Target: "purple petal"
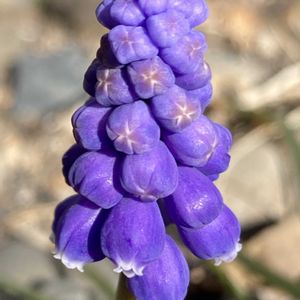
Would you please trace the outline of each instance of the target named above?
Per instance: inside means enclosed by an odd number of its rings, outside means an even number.
[[[193,6],[192,13],[188,18],[189,23],[192,28],[201,24],[205,21],[207,20],[209,13],[207,5],[205,1],[203,0],[190,0],[191,4],[192,8]]]
[[[193,6],[190,4],[191,0],[187,3],[187,1],[185,0],[173,0],[169,1],[169,7],[176,10],[181,13],[186,17],[189,17],[192,13]]]
[[[208,178],[195,168],[185,167],[178,167],[179,177],[178,185],[174,193],[165,199],[165,206],[169,216],[176,225],[193,228],[199,228],[213,221],[219,214],[222,208],[223,204],[222,196],[216,187]]]
[[[110,29],[117,25],[116,21],[113,19],[112,18],[110,12],[111,7],[114,0],[105,0],[99,4],[96,10],[96,16],[99,22],[104,26]]]
[[[131,88],[127,78],[127,75],[124,69],[99,69],[97,72],[97,78],[96,95],[95,95],[97,102],[104,106],[119,105],[132,102],[137,99],[137,96]]]
[[[117,204],[122,199],[122,190],[119,181],[119,163],[117,155],[114,151],[102,150],[97,152],[88,152],[80,156],[74,163],[70,169],[68,177],[71,186],[79,193],[103,208],[109,208]]]
[[[167,196],[174,192],[178,181],[178,172],[176,162],[164,143],[159,142],[158,145],[149,152],[137,155],[129,155],[125,157],[121,177],[121,182],[125,190],[134,195],[141,198],[141,200],[148,201],[153,201]]]
[[[182,75],[177,75],[176,78],[176,84],[181,87],[187,90],[193,90],[201,88],[208,84],[211,79],[211,71],[207,63],[203,62],[204,63],[201,63],[198,69],[194,72]]]
[[[205,165],[199,168],[201,172],[207,175],[219,174],[227,170],[230,162],[230,156],[228,153],[231,147],[232,143],[232,136],[229,130],[221,125],[214,123],[214,125],[217,135],[217,143],[212,152],[211,156]]]
[[[141,24],[144,21],[145,17],[142,12],[139,6],[136,2],[135,0],[115,0],[112,4],[110,11],[111,16],[116,22],[117,23],[122,25],[137,26]]]
[[[165,12],[160,14],[149,17],[146,22],[146,26],[149,34],[151,38],[155,45],[162,48],[169,47],[175,44],[180,39],[189,32],[190,29],[188,21],[185,18],[183,14],[174,9],[170,9]]]
[[[160,137],[160,129],[151,115],[147,105],[142,101],[136,101],[134,103],[120,106],[113,111],[108,120],[107,127],[107,132],[109,136],[114,143],[116,150],[130,154],[140,154],[151,150],[158,144]]]
[[[151,299],[160,300],[180,300],[185,298],[189,282],[189,269],[186,261],[182,253],[174,241],[168,235],[166,238],[164,249],[160,257],[156,260],[145,267],[143,276],[136,276],[128,280],[129,287],[137,299],[142,300],[147,300]]]
[[[203,113],[207,107],[210,103],[212,98],[213,92],[213,88],[211,83],[210,82],[204,86],[203,87],[198,89],[192,90],[187,91],[187,95],[191,97],[195,98],[201,103],[202,111]]]
[[[97,82],[97,75],[96,77],[97,71],[101,68],[103,68],[103,66],[98,59],[95,59],[88,68],[84,76],[83,87],[86,92],[91,96],[94,97],[95,95],[96,86]]]
[[[178,132],[189,126],[194,120],[198,118],[201,111],[200,101],[194,97],[188,97],[185,91],[177,86],[175,85],[165,93],[161,95],[154,97],[151,101],[151,108],[154,116],[164,128],[170,131],[174,132]]]
[[[109,39],[113,53],[120,63],[125,64],[143,59],[148,59],[152,58],[158,54],[158,49],[154,46],[149,38],[146,33],[145,29],[142,27],[136,27],[119,25],[111,30],[109,34]]]
[[[81,146],[77,144],[74,144],[69,148],[63,156],[62,159],[62,166],[63,164],[62,170],[65,180],[68,185],[70,185],[70,183],[68,179],[68,176],[70,169],[74,163],[80,156],[86,152],[88,151]]]
[[[121,68],[122,66],[117,59],[113,53],[108,37],[108,34],[105,34],[101,39],[101,46],[97,52],[97,59],[107,68],[111,68],[109,69],[116,68]]]
[[[83,266],[88,263],[102,260],[104,256],[101,249],[99,238],[103,221],[104,219],[101,210],[98,206],[79,195],[75,195],[67,199],[63,202],[59,204],[56,210],[55,217],[53,224],[53,231],[56,248],[56,253],[54,257],[61,260],[68,268],[72,269],[76,268],[81,271],[83,271]]]
[[[217,266],[223,262],[230,262],[234,260],[241,248],[241,244],[239,243],[241,230],[240,225],[236,217],[230,209],[225,204],[222,210],[218,217],[214,221],[200,229],[187,229],[182,227],[178,227],[179,232],[185,244],[190,250],[195,255],[202,259],[207,260],[214,259]]]
[[[135,62],[128,66],[128,72],[132,83],[133,83],[136,93],[143,99],[148,99],[154,96],[159,95],[167,91],[169,88],[173,86],[175,82],[175,78],[173,73],[169,66],[162,61],[157,55],[156,57],[152,59]]]
[[[106,123],[110,113],[111,113],[111,109],[106,107],[100,106],[95,99],[90,99],[73,114],[72,119],[73,130],[74,136],[77,142],[82,145],[85,149],[92,150],[97,150],[104,149],[111,146],[110,140],[107,135],[106,130]]]
[[[205,165],[211,156],[216,145],[217,141],[217,136],[215,128],[212,122],[208,118],[202,115],[185,129],[178,133],[170,133],[164,132],[163,139],[174,156],[179,162],[185,165],[190,166],[200,167]]]
[[[102,229],[101,236],[101,242],[103,253],[115,263],[117,267],[114,271],[119,273],[123,272],[128,277],[132,277],[136,275],[142,276],[145,265],[158,258],[163,250],[165,241],[165,230],[164,225],[157,203],[153,202],[147,203],[143,203],[132,198],[123,198],[116,206],[111,209]]]
[[[206,43],[205,36],[200,32],[194,30],[192,31],[181,39],[171,47],[169,48],[162,49],[160,53],[161,58],[168,64],[170,65],[174,72],[179,74],[183,74],[195,72],[203,60],[204,51],[208,48]]]
[[[145,15],[149,16],[153,15],[158,14],[165,11],[168,7],[168,0],[150,0],[152,1],[146,0],[137,0],[138,3]]]

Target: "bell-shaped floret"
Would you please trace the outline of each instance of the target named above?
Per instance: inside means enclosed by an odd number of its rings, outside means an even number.
[[[113,52],[118,61],[123,64],[127,64],[136,61],[144,59],[148,59],[152,58],[158,54],[158,50],[152,43],[143,27],[138,27],[119,25],[111,30],[109,34],[109,39],[111,46]]]
[[[151,150],[158,144],[160,137],[160,129],[151,114],[147,105],[142,101],[137,101],[133,103],[120,106],[115,109],[110,116],[107,123],[107,131],[108,135],[114,143],[116,149],[127,154],[140,154]]]
[[[111,45],[108,38],[108,34],[104,34],[101,39],[101,43],[100,47],[97,52],[97,59],[101,62],[103,67],[112,69],[115,68],[119,68],[123,67],[123,65],[119,63],[112,50]]]
[[[159,258],[145,267],[143,276],[138,276],[128,279],[128,284],[130,289],[138,300],[147,300],[151,299],[160,300],[181,300],[185,298],[189,282],[189,269],[186,261],[181,251],[173,240],[168,236],[166,236],[165,246],[163,251]]]
[[[191,27],[195,27],[205,22],[208,17],[209,11],[205,0],[190,0],[189,3],[192,8],[192,12],[191,15],[188,16],[188,20]]]
[[[213,88],[211,83],[210,82],[201,88],[193,90],[187,91],[187,93],[188,97],[192,97],[198,99],[198,100],[201,104],[202,110],[203,113],[211,101],[213,93]]]
[[[239,243],[241,230],[240,225],[236,217],[230,209],[225,205],[223,205],[223,209],[217,218],[209,224],[199,229],[189,229],[182,227],[178,227],[179,232],[185,244],[193,254],[202,259],[207,260],[215,259],[215,265],[219,265],[223,262],[230,262],[235,259],[238,253],[241,249],[241,244]]]
[[[201,88],[208,84],[211,79],[211,71],[209,66],[206,62],[202,62],[199,66],[198,69],[194,72],[181,75],[176,75],[176,84],[181,87],[187,90],[193,90]]]
[[[132,88],[131,89],[130,83],[127,77],[127,74],[124,69],[104,69],[102,68],[97,70],[97,80],[95,98],[100,104],[104,106],[119,105],[132,102],[137,99],[137,96]]]
[[[193,29],[189,34],[185,36],[172,46],[168,48],[162,49],[160,53],[160,57],[169,65],[170,65],[174,72],[179,74],[183,74],[195,72],[203,60],[204,52],[207,48],[206,40],[204,34]]]
[[[123,198],[116,206],[112,208],[103,226],[101,233],[101,244],[103,253],[115,263],[117,267],[114,271],[118,273],[122,272],[129,278],[136,275],[141,276],[146,265],[159,257],[163,250],[165,241],[165,229],[158,205],[154,202],[147,203],[143,203],[133,198]]]
[[[194,97],[188,97],[186,91],[175,85],[165,93],[161,95],[154,97],[151,101],[151,108],[154,116],[164,128],[170,131],[174,132],[178,132],[182,130],[191,124],[194,120],[198,118],[201,111],[201,103]]]
[[[168,7],[168,0],[150,0],[152,1],[146,0],[137,0],[138,3],[145,15],[149,16],[158,14],[165,11]]]
[[[106,130],[106,123],[111,110],[110,108],[104,107],[92,98],[88,101],[75,112],[72,117],[73,132],[75,137],[76,141],[86,149],[91,150],[97,150],[104,149],[111,146],[110,140],[107,135]]]
[[[168,214],[172,220],[177,225],[192,228],[200,228],[214,220],[219,214],[222,208],[223,204],[222,196],[216,187],[208,178],[195,168],[187,167],[178,167],[179,176],[178,185],[174,193],[165,199],[165,206]]]
[[[232,143],[232,136],[229,130],[221,125],[214,123],[214,125],[217,135],[217,143],[213,151],[211,156],[205,165],[198,169],[203,173],[209,175],[219,174],[227,170],[230,162],[230,158],[229,151],[231,147]]]
[[[110,12],[111,7],[114,1],[115,0],[103,0],[98,6],[96,10],[96,16],[99,22],[104,26],[110,29],[117,25],[117,22],[113,19],[112,18]]]
[[[178,11],[174,9],[170,9],[160,14],[154,15],[150,17],[146,20],[146,26],[149,34],[154,44],[161,48],[169,47],[173,45],[189,32],[190,28],[189,24],[183,14]],[[189,6],[186,3],[185,6]]]
[[[144,21],[145,17],[138,4],[136,0],[114,0],[111,6],[110,11],[110,15],[114,20],[116,23],[121,25],[138,26]]]
[[[97,71],[98,69],[104,67],[98,59],[94,59],[92,63],[90,65],[85,73],[84,77],[83,86],[84,90],[91,96],[94,97],[97,83],[97,75],[96,77]]]
[[[198,167],[204,166],[212,155],[214,149],[217,144],[217,136],[215,128],[212,122],[208,118],[203,115],[199,115],[201,116],[196,120],[189,126],[180,132],[174,133],[164,132],[163,139],[174,156],[178,161],[184,165]]]
[[[88,152],[80,156],[74,163],[70,169],[68,176],[69,181],[71,186],[80,194],[101,207],[107,209],[117,204],[122,199],[122,189],[119,182],[119,163],[117,153],[111,150],[101,150],[97,152]]]
[[[62,158],[62,172],[64,176],[65,180],[68,185],[70,185],[70,183],[68,179],[68,176],[70,169],[76,160],[83,154],[87,152],[88,151],[81,146],[77,144],[74,144],[66,151]]]
[[[173,86],[175,82],[175,77],[170,67],[166,64],[157,56],[152,59],[135,62],[128,66],[128,71],[131,81],[134,86],[136,93],[143,99],[148,99],[155,96],[166,92],[169,88]]]
[[[192,9],[193,9],[192,5],[189,3],[192,1],[187,2],[186,0],[172,0],[170,1],[169,2],[169,7],[178,11],[184,15],[184,17],[188,18],[192,13]]]
[[[68,268],[73,269],[77,268],[78,270],[83,271],[83,266],[86,264],[102,260],[104,256],[101,249],[101,244],[99,238],[104,218],[101,208],[79,195],[75,195],[60,203],[56,208],[54,221],[52,227],[54,240],[56,249],[54,257],[61,260]]]
[[[163,142],[159,142],[157,146],[150,151],[139,155],[129,155],[125,157],[121,175],[121,183],[125,190],[145,201],[154,201],[172,194],[176,188],[178,180],[178,172],[176,163],[172,155]]]

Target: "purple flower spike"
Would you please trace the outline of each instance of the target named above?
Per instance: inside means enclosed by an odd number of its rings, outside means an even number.
[[[145,15],[149,16],[158,14],[165,11],[168,7],[168,0],[150,0],[152,1],[146,0],[137,0],[138,3]]]
[[[176,44],[169,48],[162,49],[160,53],[161,58],[168,64],[170,65],[174,72],[180,74],[184,74],[188,73],[195,72],[203,60],[204,51],[208,48],[207,47],[205,36],[200,32],[193,30],[191,33],[185,36],[176,43]]]
[[[161,95],[154,97],[151,101],[151,108],[154,116],[164,128],[173,132],[178,132],[182,130],[188,126],[196,119],[197,119],[201,111],[201,106],[199,101],[194,97],[187,97],[186,92],[178,86],[175,85],[165,93]]]
[[[63,156],[62,159],[62,163],[63,167],[62,168],[62,172],[64,176],[65,180],[68,185],[70,185],[70,183],[68,179],[68,176],[70,169],[76,160],[83,154],[87,152],[88,151],[81,146],[77,144],[74,144],[69,148]]]
[[[158,54],[158,50],[152,43],[145,31],[144,27],[136,27],[119,25],[111,30],[109,34],[109,39],[112,49],[113,53],[120,63],[125,64],[144,59],[148,59],[152,58]]]
[[[201,115],[198,119],[193,122],[190,126],[186,128],[181,132],[172,134],[166,132],[163,136],[165,142],[172,153],[177,160],[183,164],[189,166],[200,167],[205,165],[211,156],[216,145],[217,141],[217,135],[213,124],[208,118],[203,115]]]
[[[163,13],[149,17],[146,22],[146,26],[149,34],[152,40],[157,46],[162,48],[169,47],[175,44],[180,39],[189,32],[190,28],[188,21],[185,18],[183,14],[178,11],[174,9],[170,9]],[[184,6],[190,6],[185,3]]]
[[[113,151],[101,151],[97,152],[88,152],[80,156],[74,163],[70,169],[68,179],[72,187],[80,194],[101,207],[107,209],[112,207],[120,201],[123,195],[119,183],[118,172],[117,168],[118,168],[117,154]]]
[[[178,11],[183,14],[186,18],[190,16],[192,13],[193,6],[190,3],[191,1],[189,0],[189,3],[188,5],[186,0],[171,0],[173,1],[169,1],[169,7]]]
[[[150,151],[152,149],[158,144],[160,137],[160,129],[159,127],[151,115],[148,106],[142,101],[137,101],[131,104],[123,105],[115,109],[108,119],[107,128],[107,133],[113,142],[116,149],[127,154],[139,154]]]
[[[188,18],[189,23],[191,27],[195,27],[203,23],[208,18],[208,14],[209,14],[207,5],[205,1],[203,0],[190,0],[191,4],[192,8],[193,6],[192,13]]]
[[[216,129],[217,137],[218,141],[217,144],[213,150],[211,157],[205,165],[199,168],[200,171],[206,175],[210,175],[222,173],[222,172],[226,171],[229,165],[230,161],[230,156],[228,153],[231,147],[232,143],[232,136],[229,130],[221,125],[214,123],[215,131]]]
[[[98,82],[96,88],[95,98],[100,104],[104,106],[119,105],[132,102],[137,99],[137,96],[128,84],[127,75],[124,69],[99,69],[97,72],[97,80]]]
[[[215,259],[215,265],[219,265],[223,262],[230,262],[235,259],[238,253],[242,248],[239,242],[241,229],[240,230],[240,225],[236,217],[230,209],[224,204],[222,211],[214,221],[200,229],[187,229],[182,227],[178,227],[179,232],[185,244],[191,251],[195,255],[202,259],[207,260]]]
[[[99,104],[93,98],[88,101],[75,112],[72,117],[73,132],[77,143],[81,144],[85,149],[92,150],[97,150],[104,149],[111,146],[110,141],[106,133],[106,123],[111,110],[110,108],[104,107]]]
[[[99,4],[96,10],[96,16],[99,22],[104,26],[110,29],[117,25],[117,23],[112,18],[110,12],[111,7],[114,0],[105,0]]]
[[[208,84],[203,87],[202,88],[193,90],[187,91],[187,95],[191,97],[195,97],[201,103],[202,111],[203,113],[207,107],[210,103],[212,98],[213,92],[213,88],[211,83],[209,82]]]
[[[181,87],[187,90],[193,90],[201,88],[207,84],[208,84],[211,79],[211,72],[210,68],[206,62],[203,62],[195,72],[182,75],[177,75],[176,78],[176,84]]]
[[[172,194],[176,188],[178,180],[178,172],[176,163],[173,157],[163,142],[159,142],[158,146],[146,153],[138,155],[129,155],[124,159],[121,177],[121,182],[125,190],[138,197],[143,201],[154,201]]]
[[[141,276],[146,265],[159,257],[163,250],[165,241],[165,230],[163,221],[157,203],[143,203],[132,198],[123,198],[109,213],[108,217],[103,226],[101,234],[101,244],[103,253],[115,263],[117,267],[114,271],[118,273],[123,272],[126,276],[130,278],[136,275]]]
[[[54,257],[61,260],[65,266],[71,269],[77,268],[79,271],[83,271],[83,266],[88,263],[102,260],[104,256],[102,252],[99,237],[103,221],[103,216],[101,212],[101,208],[79,195],[74,195],[59,204],[56,210],[53,225],[53,234],[56,247],[56,253]]]
[[[131,80],[134,86],[136,92],[140,97],[144,99],[148,99],[154,96],[159,95],[165,92],[174,85],[175,79],[174,75],[170,67],[166,64],[157,56],[152,59],[135,62],[128,66],[128,72]]]
[[[222,196],[216,187],[208,178],[195,168],[185,167],[178,167],[179,177],[178,185],[174,193],[165,199],[165,206],[169,216],[176,225],[191,228],[200,228],[214,220],[219,214],[222,208],[223,204]]]
[[[115,0],[112,4],[110,11],[110,14],[113,19],[119,24],[133,26],[138,26],[144,21],[145,17],[142,12],[139,6],[136,2],[136,0]]]
[[[189,282],[189,269],[186,261],[182,253],[174,241],[168,235],[166,238],[164,249],[159,259],[149,264],[145,267],[143,276],[136,276],[128,280],[129,287],[137,299],[142,300],[147,300],[151,299],[160,300],[181,300],[185,298]]]

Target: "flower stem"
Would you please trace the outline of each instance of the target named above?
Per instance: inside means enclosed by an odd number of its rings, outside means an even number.
[[[126,279],[126,278],[122,273],[119,278],[119,281],[116,296],[115,300],[135,300],[135,297],[132,295],[127,286]]]

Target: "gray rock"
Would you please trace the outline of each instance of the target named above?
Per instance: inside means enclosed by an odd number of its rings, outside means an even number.
[[[14,70],[14,78],[13,78],[15,93],[15,105],[14,110],[18,115],[31,117],[32,115],[37,116],[55,109],[63,108],[77,101],[85,94],[82,87],[83,76],[88,63],[86,58],[77,46],[74,46],[66,48],[59,52],[45,56],[25,55],[16,64]]]
[[[235,143],[231,152],[232,160],[228,171],[216,182],[222,192],[224,199],[237,215],[243,227],[250,228],[257,225],[279,220],[290,211],[296,198],[292,191],[286,170],[287,158],[282,155],[277,145],[273,143],[266,127],[260,127],[246,135]]]
[[[15,241],[13,242],[7,242],[5,246],[0,249],[0,278],[6,282],[11,282],[16,285],[20,285],[25,287],[29,287],[37,283],[42,283],[51,280],[56,277],[56,272],[50,259],[50,254],[49,256],[40,251],[33,248],[24,243]]]

